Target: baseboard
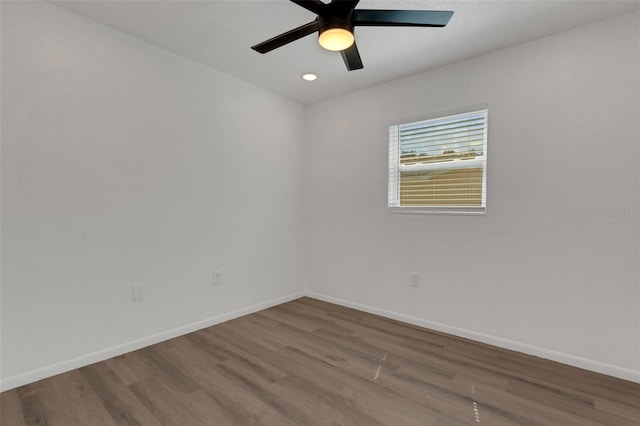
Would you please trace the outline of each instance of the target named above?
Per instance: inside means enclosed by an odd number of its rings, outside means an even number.
[[[538,347],[489,335],[423,319],[310,291],[304,291],[295,293],[189,324],[82,356],[0,380],[0,392],[8,390],[49,377],[111,358],[211,326],[305,296],[366,312],[430,329],[535,356],[630,381],[640,383],[640,372],[580,357]]]
[[[91,353],[48,366],[6,378],[0,381],[0,392],[8,390],[49,377],[105,360],[186,334],[277,305],[305,296],[305,292],[297,292],[292,294],[240,309],[179,327],[139,339]]]
[[[640,384],[640,371],[633,370],[551,350],[489,335],[444,324],[430,321],[407,315],[350,301],[318,293],[307,291],[305,296],[312,298],[377,315],[460,337],[466,338],[476,341],[538,357],[547,359],[587,370],[634,382]]]

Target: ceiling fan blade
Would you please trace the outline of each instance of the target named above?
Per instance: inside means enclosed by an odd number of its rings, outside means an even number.
[[[454,13],[451,11],[433,11],[411,10],[384,10],[362,9],[356,9],[354,12],[354,25],[361,26],[406,26],[429,27],[445,27]]]
[[[311,34],[318,30],[318,26],[317,19],[311,22],[274,37],[268,40],[250,47],[256,51],[263,54]]]
[[[316,14],[320,14],[323,9],[325,8],[326,4],[318,0],[289,0],[296,4]]]
[[[356,7],[360,0],[332,0],[331,3],[338,3],[352,9]]]
[[[350,47],[340,52],[343,59],[348,70],[351,71],[361,69],[363,68],[363,64],[360,56],[355,41]]]

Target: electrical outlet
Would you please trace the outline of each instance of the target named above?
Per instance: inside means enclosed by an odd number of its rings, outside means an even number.
[[[416,273],[411,273],[410,276],[410,286],[413,287],[419,287],[420,283],[419,282],[419,275]]]
[[[140,283],[132,285],[132,301],[134,302],[138,302],[143,300],[144,298],[144,284]]]
[[[221,279],[221,272],[219,271],[214,271],[212,275],[212,285],[216,286],[222,284]]]

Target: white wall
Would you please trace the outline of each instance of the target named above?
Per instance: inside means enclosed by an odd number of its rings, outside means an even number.
[[[304,106],[154,47],[53,6],[34,2],[2,2],[2,247],[1,378],[6,388],[143,345],[206,323],[295,295],[302,289],[301,184],[305,114]],[[146,300],[131,303],[131,284],[146,284]],[[212,271],[222,270],[222,287],[211,286]]]
[[[640,381],[640,365],[639,188],[639,17],[635,13],[560,34],[312,105],[308,108],[308,145],[309,290],[324,298],[501,345]],[[489,104],[488,211],[487,216],[403,215],[387,212],[387,136],[390,123],[479,103]],[[634,209],[635,217],[608,217],[606,210]],[[415,289],[408,286],[410,272],[420,273],[422,287]]]

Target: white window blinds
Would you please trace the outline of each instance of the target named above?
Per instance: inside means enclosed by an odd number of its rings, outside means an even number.
[[[389,178],[388,205],[391,210],[414,212],[485,213],[486,206],[487,110],[476,111],[417,122],[391,126],[389,137]]]

